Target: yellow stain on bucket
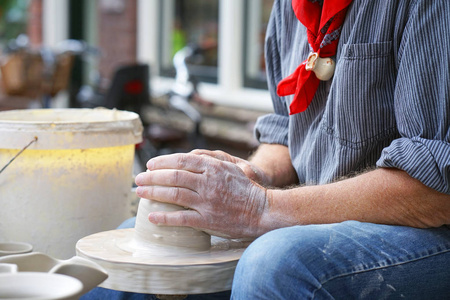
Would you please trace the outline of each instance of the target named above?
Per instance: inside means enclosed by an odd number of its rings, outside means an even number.
[[[107,182],[114,175],[126,173],[131,177],[129,166],[132,162],[134,154],[134,145],[121,146],[104,148],[57,150],[26,150],[12,163],[10,168],[15,171],[10,172],[5,168],[5,178],[0,179],[2,184],[12,181],[23,181],[28,175],[33,178],[32,186],[37,186],[42,179],[51,179],[54,189],[66,193],[59,187],[74,187],[73,180],[78,177],[83,178],[83,187],[77,186],[77,190],[80,188],[86,189],[98,186],[100,182]],[[7,158],[12,157],[16,154],[18,150],[12,149],[0,149],[0,165],[7,164]],[[20,193],[16,196],[20,197]]]

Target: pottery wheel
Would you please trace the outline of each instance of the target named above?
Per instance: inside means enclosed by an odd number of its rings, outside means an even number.
[[[174,295],[212,293],[231,289],[234,272],[238,261],[248,243],[211,236],[201,231],[192,228],[182,227],[156,226],[148,221],[147,216],[150,211],[173,211],[183,209],[180,207],[145,199],[140,200],[135,228],[106,231],[87,236],[78,241],[76,247],[77,255],[94,261],[107,270],[109,277],[100,286],[116,290],[141,293]]]

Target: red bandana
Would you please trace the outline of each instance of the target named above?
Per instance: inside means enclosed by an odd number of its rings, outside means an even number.
[[[297,18],[307,29],[308,42],[313,52],[315,52],[322,58],[330,57],[335,55],[342,25],[348,7],[352,0],[292,0],[292,4],[294,12]],[[279,82],[277,89],[277,95],[284,96],[295,94],[294,98],[290,106],[290,114],[292,115],[306,110],[313,98],[320,82],[315,73],[306,69],[308,59],[299,65],[293,73]]]

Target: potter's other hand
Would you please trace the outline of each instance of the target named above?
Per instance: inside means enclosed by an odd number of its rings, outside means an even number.
[[[198,155],[207,155],[223,161],[227,161],[235,164],[239,166],[243,171],[247,177],[261,185],[265,186],[269,186],[269,180],[265,173],[259,168],[253,164],[248,161],[231,155],[223,151],[217,150],[213,151],[209,150],[198,149],[190,152]]]
[[[221,160],[211,156],[191,153],[187,154],[175,154],[153,158],[147,164],[148,171],[140,174],[136,177],[137,193],[140,197],[178,205],[190,209],[173,212],[154,212],[149,215],[149,220],[153,223],[161,225],[180,226],[187,226],[200,229],[215,235],[233,238],[255,237],[261,234],[259,224],[267,206],[266,189],[250,179],[236,163],[225,160]]]

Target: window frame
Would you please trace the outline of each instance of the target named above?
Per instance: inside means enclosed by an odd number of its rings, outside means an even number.
[[[165,61],[164,53],[168,53],[171,52],[170,46],[170,42],[164,43],[164,36],[171,36],[171,30],[170,28],[173,21],[174,0],[160,0],[159,9],[160,13],[159,14],[161,17],[159,21],[159,36],[158,43],[159,47],[158,54],[160,62],[164,61],[164,65],[160,64],[158,72],[159,76],[175,78],[175,71],[171,61]],[[218,66],[189,65],[189,69],[191,74],[196,80],[201,82],[216,83],[218,82]],[[164,66],[166,64],[171,66],[166,69]],[[219,20],[217,20],[218,24]]]
[[[262,80],[255,77],[249,76],[249,63],[252,61],[248,58],[250,57],[258,56],[261,52],[264,56],[264,45],[262,49],[259,48],[259,43],[258,36],[259,32],[258,28],[253,28],[254,25],[260,25],[261,18],[257,16],[259,16],[256,12],[256,10],[251,8],[252,2],[257,2],[257,1],[261,4],[261,0],[245,0],[244,15],[247,16],[245,20],[243,38],[243,47],[244,63],[242,64],[243,82],[245,87],[261,89],[268,90],[267,80]],[[255,50],[259,50],[260,53],[257,53],[253,55],[249,55],[249,45],[258,45]]]
[[[218,105],[268,112],[273,111],[269,90],[245,87],[242,68],[243,56],[243,30],[245,8],[243,0],[219,0],[219,23],[218,74],[217,83],[201,82],[198,87],[199,91],[203,97]],[[137,0],[138,18],[138,53],[137,57],[139,62],[148,63],[151,67],[151,86],[153,94],[161,94],[168,90],[174,82],[173,78],[163,76],[158,73],[160,61],[158,52],[160,51],[158,46],[160,27],[160,0]]]

